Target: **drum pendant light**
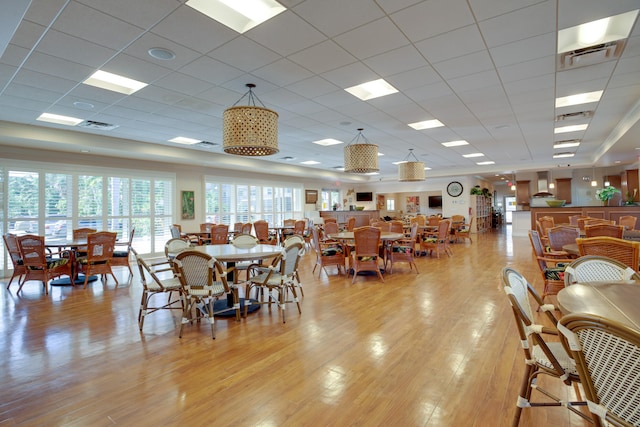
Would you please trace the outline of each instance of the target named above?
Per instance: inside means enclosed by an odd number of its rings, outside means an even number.
[[[246,85],[250,90],[231,107],[226,110],[223,115],[223,149],[226,153],[245,156],[265,156],[279,153],[278,142],[278,112],[265,108],[261,101],[251,92],[255,85],[250,83]],[[248,106],[236,106],[244,97],[248,97]],[[255,99],[263,106],[256,106]]]
[[[420,162],[417,158],[413,152],[413,149],[409,149],[409,154],[405,158],[403,162],[398,164],[398,181],[401,182],[424,181],[425,177],[424,162]]]
[[[362,133],[363,128],[359,128],[356,136],[344,149],[344,164],[345,172],[350,173],[370,173],[379,171],[378,162],[378,146],[370,143]],[[360,142],[361,140],[365,142]]]

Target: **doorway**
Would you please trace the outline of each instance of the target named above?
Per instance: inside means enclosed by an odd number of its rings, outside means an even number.
[[[516,209],[516,197],[512,196],[505,196],[505,223],[510,224],[512,223],[512,214]]]

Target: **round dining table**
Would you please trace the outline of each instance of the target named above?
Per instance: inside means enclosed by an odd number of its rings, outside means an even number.
[[[640,281],[627,280],[629,281],[619,281],[587,282],[570,285],[559,291],[557,298],[559,308],[563,314],[580,313],[586,313],[614,320],[624,324],[636,330],[640,331],[640,295]]]
[[[69,249],[70,258],[72,274],[73,275],[76,268],[75,264],[76,258],[76,253],[79,247],[87,247],[87,237],[79,239],[71,239],[59,238],[45,239],[45,247],[50,248],[56,248],[60,251],[65,249]],[[53,280],[49,283],[52,285],[59,286],[67,286],[72,285],[70,277],[61,277]],[[75,285],[84,284],[85,279],[84,275],[77,275],[73,283]],[[98,280],[98,275],[94,275],[88,277],[88,282],[92,282]]]

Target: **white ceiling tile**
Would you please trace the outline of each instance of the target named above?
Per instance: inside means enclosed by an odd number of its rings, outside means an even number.
[[[308,1],[302,3],[293,10],[295,12],[327,36],[332,37],[351,30],[352,29],[373,21],[382,17],[385,13],[374,3],[367,0],[351,0],[347,1],[339,0],[326,0],[318,2],[312,2]]]
[[[31,0],[30,6],[25,16],[24,20],[32,21],[44,26],[48,26],[52,22],[63,6],[70,2],[67,0]]]
[[[93,73],[95,69],[67,61],[63,59],[35,52],[24,62],[23,68],[35,71],[36,70],[46,70],[49,75],[67,79],[78,80],[84,80]]]
[[[366,59],[363,62],[367,65],[375,72],[382,77],[385,77],[408,71],[417,69],[428,65],[423,56],[413,46],[409,45]]]
[[[35,45],[46,31],[46,27],[30,21],[23,20],[18,27],[13,35],[11,42],[12,43],[18,46],[30,49]]]
[[[219,85],[236,78],[244,74],[244,72],[237,68],[232,67],[224,63],[207,56],[202,56],[186,65],[179,70],[180,73],[187,75],[212,84]]]
[[[77,64],[81,64],[90,67],[95,70],[115,55],[116,51],[54,30],[50,30],[38,45],[36,51],[47,55],[59,57],[63,60],[70,61]]]
[[[555,15],[555,2],[550,1],[546,1],[489,19],[478,23],[486,43],[490,48],[544,34],[556,31],[555,21],[548,18]]]
[[[556,33],[553,32],[506,44],[490,49],[491,56],[497,67],[501,67],[523,62],[555,55],[556,49]]]
[[[376,80],[380,77],[367,67],[361,63],[357,62],[322,74],[323,77],[330,82],[344,89],[356,85],[370,81]]]
[[[131,0],[109,0],[107,3],[102,0],[76,0],[79,2],[94,8],[100,9],[107,14],[142,28],[149,28],[169,14],[180,5],[173,0],[135,0],[135,7],[131,7]]]
[[[290,11],[285,11],[269,20],[245,33],[247,37],[281,55],[285,56],[289,55],[326,40],[326,37],[312,26]],[[286,28],[286,31],[273,31],[277,28]]]
[[[289,60],[284,58],[252,72],[252,74],[283,87],[308,78],[312,77],[313,73]]]
[[[376,3],[380,5],[384,9],[386,13],[390,14],[397,11],[411,6],[418,3],[425,2],[425,0],[378,0]]]
[[[501,84],[497,74],[494,70],[486,70],[488,71],[479,72],[457,78],[453,78],[449,80],[449,84],[454,91],[459,94],[480,87],[487,87],[498,86]],[[502,91],[500,87],[498,91]]]
[[[29,54],[29,50],[15,45],[11,44],[5,49],[4,53],[0,59],[0,63],[13,66],[18,67],[22,64],[24,60]]]
[[[147,32],[123,50],[123,53],[138,58],[143,58],[147,61],[168,69],[177,70],[193,61],[201,56],[202,54],[151,32]],[[150,48],[160,48],[169,50],[175,54],[175,58],[170,60],[163,60],[152,57],[149,53]]]
[[[493,69],[493,64],[490,57],[486,51],[482,51],[444,61],[434,65],[434,67],[441,76],[446,79],[451,79],[489,70]]]
[[[407,45],[409,42],[405,36],[398,29],[391,20],[387,18],[383,18],[362,26],[334,38],[335,41],[346,50],[359,59],[364,59]]]
[[[196,95],[202,92],[204,87],[205,89],[212,84],[206,83],[200,80],[178,72],[174,72],[169,74],[162,78],[153,82],[153,85],[187,95]]]
[[[289,56],[289,59],[307,69],[312,70],[317,74],[332,70],[355,62],[356,58],[341,47],[337,45],[334,41],[329,40],[311,47],[293,55]]]
[[[297,93],[303,97],[312,98],[329,93],[334,92],[340,88],[324,79],[319,77],[313,77],[288,85],[288,89],[295,93]]]
[[[540,76],[545,75],[550,75],[553,79],[554,77],[556,59],[555,55],[528,61],[522,62],[508,66],[498,68],[498,72],[503,83],[518,81]]]
[[[16,75],[13,82],[26,85],[49,90],[59,91],[64,94],[78,84],[75,81],[37,72],[22,68]]]
[[[243,36],[234,39],[222,46],[210,52],[208,56],[225,63],[231,66],[247,72],[253,71],[279,59],[279,56],[274,52]]]
[[[469,0],[472,9],[474,14],[479,21],[481,21],[501,15],[539,3],[541,0],[513,0],[506,2],[502,0]]]
[[[416,43],[416,47],[430,63],[435,63],[472,53],[485,49],[485,46],[476,24],[450,31],[440,35],[426,39]]]
[[[392,20],[399,26],[402,31],[411,41],[415,42],[439,35],[446,32],[467,26],[474,23],[473,17],[465,0],[432,0],[428,1],[424,1],[416,5],[395,13],[391,16]]]

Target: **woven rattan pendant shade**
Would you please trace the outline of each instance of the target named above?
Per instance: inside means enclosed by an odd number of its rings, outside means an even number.
[[[278,142],[278,114],[274,111],[266,108],[253,105],[246,106],[233,106],[224,111],[223,118],[223,148],[226,153],[247,156],[265,156],[279,153]],[[251,89],[256,86],[248,83],[249,91],[245,96],[249,95],[249,102],[255,103]]]
[[[344,164],[345,172],[350,173],[370,173],[379,171],[378,162],[378,146],[374,144],[369,143],[362,134],[362,129],[358,129],[359,132],[352,142],[344,148]],[[357,143],[361,137],[366,143]]]
[[[406,157],[404,162],[398,164],[398,181],[402,182],[423,181],[425,180],[424,162],[420,162],[415,156],[412,149],[410,149],[410,153]],[[413,161],[410,159],[413,158]]]

